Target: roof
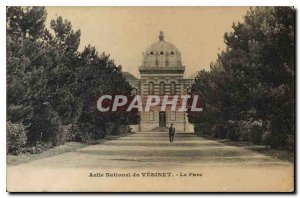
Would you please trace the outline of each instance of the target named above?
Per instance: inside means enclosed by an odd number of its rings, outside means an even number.
[[[162,31],[161,33],[160,31],[159,40],[150,45],[143,54],[143,57],[142,68],[147,68],[145,67],[151,68],[155,68],[159,70],[167,70],[168,67],[182,69],[181,55],[178,49],[171,43],[164,40],[164,36]]]
[[[162,41],[158,41],[149,46],[146,51],[147,52],[149,53],[152,52],[155,54],[157,53],[159,54],[161,52],[170,53],[172,52],[176,54],[180,54],[179,51],[172,43],[164,41],[163,39]]]
[[[128,72],[122,72],[124,76],[127,80],[139,80],[139,79],[130,73]]]
[[[139,83],[139,79],[130,73],[128,72],[122,72],[124,76],[131,86],[138,88]]]

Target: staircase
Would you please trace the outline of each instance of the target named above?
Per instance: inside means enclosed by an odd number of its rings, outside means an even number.
[[[163,132],[168,132],[169,131],[168,127],[157,127],[151,130],[149,131]]]

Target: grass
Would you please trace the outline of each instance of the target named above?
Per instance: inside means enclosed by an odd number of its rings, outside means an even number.
[[[87,144],[75,142],[68,142],[63,145],[57,146],[49,149],[38,154],[31,154],[29,153],[17,155],[7,155],[6,160],[6,162],[8,166],[12,166],[29,162],[35,160],[50,157],[61,154],[67,152],[73,151],[84,147],[88,145]]]
[[[260,153],[267,156],[271,157],[275,159],[278,159],[291,162],[294,162],[294,153],[293,151],[277,149],[272,149],[262,145],[254,145],[253,143],[249,142],[235,142],[225,139],[227,140],[219,140],[217,141],[228,145],[242,147],[249,150]]]
[[[292,162],[294,162],[294,152],[292,151],[281,150],[275,149],[265,148],[267,147],[261,148],[257,148],[253,147],[255,148],[250,148],[250,150],[261,153],[267,156],[273,157],[273,158],[287,161]]]
[[[68,142],[63,145],[57,146],[37,154],[31,154],[29,153],[17,155],[7,155],[6,159],[6,163],[8,166],[12,166],[30,162],[36,160],[44,158],[50,157],[64,153],[74,151],[81,148],[88,146],[88,145],[99,144],[103,143],[109,140],[113,140],[123,136],[125,135],[122,135],[118,136],[109,136],[103,139],[96,140],[92,141],[88,144],[77,142]]]

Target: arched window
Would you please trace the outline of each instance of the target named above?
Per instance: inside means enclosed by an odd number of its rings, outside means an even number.
[[[149,95],[154,95],[154,84],[155,83],[151,82],[149,84]]]
[[[170,95],[176,95],[176,83],[175,82],[171,82],[170,87]]]
[[[150,52],[150,55],[153,55],[153,52]]]
[[[164,55],[164,52],[160,52],[160,55]]]
[[[159,90],[159,94],[162,95],[166,94],[165,93],[165,83],[164,82],[160,82]]]
[[[169,53],[172,55],[175,55],[175,53],[173,52]]]

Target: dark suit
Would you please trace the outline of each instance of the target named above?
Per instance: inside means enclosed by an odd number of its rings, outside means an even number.
[[[175,128],[171,126],[169,129],[169,136],[170,142],[173,142],[175,133]]]

